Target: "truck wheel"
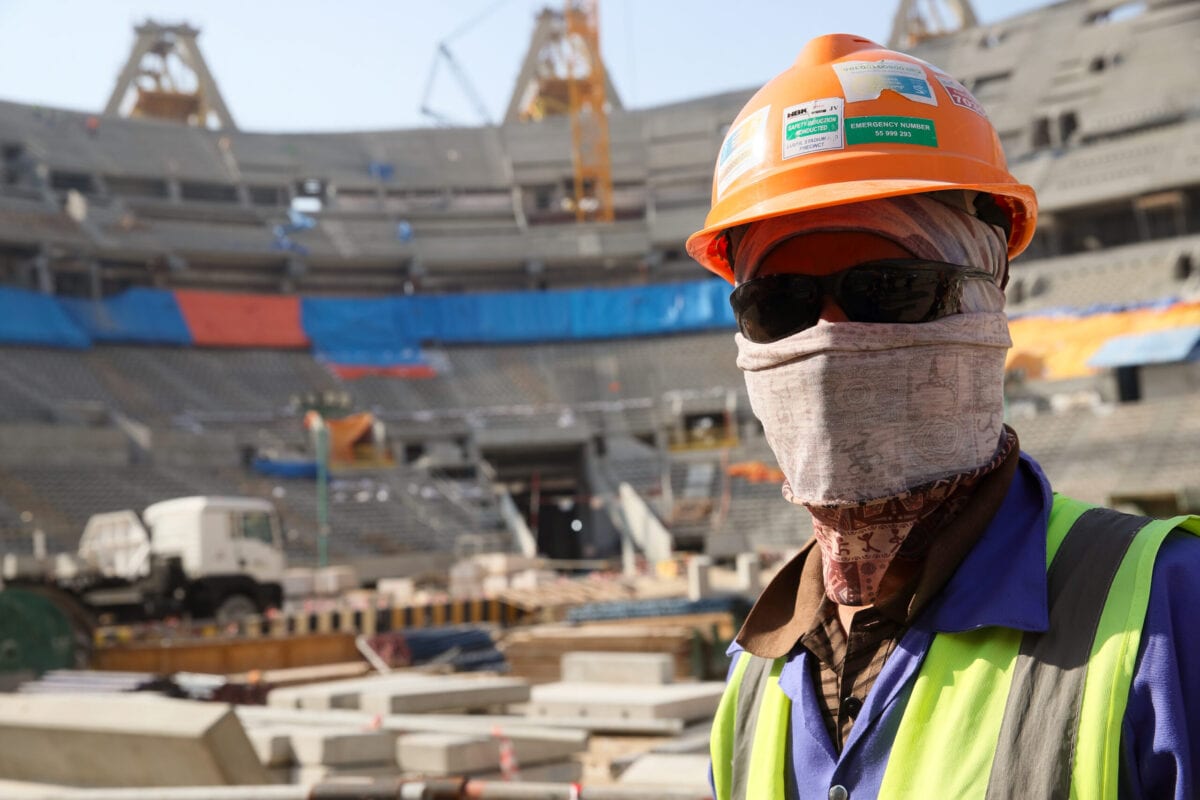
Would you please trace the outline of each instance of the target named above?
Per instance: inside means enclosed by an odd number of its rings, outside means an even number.
[[[230,622],[258,614],[258,608],[252,599],[242,594],[234,594],[226,597],[218,606],[214,614],[215,619],[219,622]]]

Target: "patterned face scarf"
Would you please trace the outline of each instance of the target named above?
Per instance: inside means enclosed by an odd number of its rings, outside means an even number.
[[[809,233],[838,231],[873,235],[895,242],[916,257],[990,270],[995,281],[968,281],[963,286],[962,313],[917,325],[824,322],[779,341],[762,344],[736,337],[750,401],[785,475],[784,498],[810,509],[823,558],[827,595],[846,606],[874,603],[881,579],[915,527],[943,517],[974,481],[1002,459],[1003,364],[1009,341],[1001,287],[1007,266],[1004,233],[949,203],[920,194],[819,210],[749,225],[735,248],[739,279],[753,276],[762,258],[782,241]]]

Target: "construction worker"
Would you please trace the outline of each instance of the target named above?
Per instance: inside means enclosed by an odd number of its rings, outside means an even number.
[[[811,513],[815,536],[765,589],[736,638],[727,688],[711,733],[712,781],[718,800],[917,798],[1176,798],[1200,798],[1200,622],[1200,517],[1153,521],[1054,496],[1038,464],[1020,451],[1016,433],[1003,423],[1003,365],[1010,340],[1003,308],[1009,261],[1027,247],[1037,222],[1035,192],[1010,175],[995,131],[982,108],[959,82],[925,62],[859,37],[833,34],[810,41],[793,65],[754,95],[730,127],[716,162],[711,213],[686,248],[702,265],[732,283],[738,354],[751,405],[785,476],[783,498]]]

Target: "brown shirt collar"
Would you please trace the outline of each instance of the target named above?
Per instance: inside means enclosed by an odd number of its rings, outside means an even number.
[[[893,595],[874,606],[881,614],[907,626],[949,580],[963,559],[983,534],[1005,497],[1019,462],[1019,445],[1014,445],[1006,459],[991,472],[983,476],[975,487],[967,506],[940,531],[917,575]],[[747,651],[763,658],[779,658],[791,652],[798,640],[822,624],[820,609],[825,596],[821,552],[813,538],[797,554],[764,589],[748,616],[735,640]]]

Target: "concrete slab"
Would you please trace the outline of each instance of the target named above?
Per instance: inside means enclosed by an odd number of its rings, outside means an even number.
[[[402,673],[276,689],[269,693],[267,705],[274,708],[337,709],[356,709],[378,714],[411,713],[458,710],[475,710],[524,701],[529,697],[528,682],[518,678],[495,677],[448,676]]]
[[[668,786],[684,789],[695,789],[700,792],[699,796],[705,796],[709,789],[708,782],[709,756],[700,754],[647,754],[639,758],[618,777],[618,784],[629,786],[637,785],[646,786]]]
[[[584,769],[583,764],[577,761],[561,761],[553,763],[534,766],[519,764],[518,773],[515,780],[525,783],[568,783],[577,782],[582,779]],[[506,780],[505,776],[500,771],[473,776],[480,780]]]
[[[288,784],[292,783],[293,772],[295,767],[291,765],[286,766],[276,766],[267,768],[270,783],[279,784]]]
[[[527,706],[528,717],[534,720],[547,717],[568,718],[583,718],[594,717],[626,720],[673,719],[686,721],[705,718],[714,715],[724,689],[724,684],[719,681],[661,686],[588,683],[556,683],[533,687],[531,700]]]
[[[0,696],[0,774],[7,779],[92,787],[133,786],[201,786],[267,783],[268,776],[236,715],[228,705],[137,695],[98,696],[45,694]]]
[[[500,750],[498,740],[465,734],[433,733],[402,734],[396,741],[396,762],[403,772],[418,775],[441,776],[470,774],[498,770],[500,765]]]
[[[64,790],[71,791],[70,787],[65,787],[57,785],[0,779],[0,796],[8,800],[59,800],[64,794]]]
[[[349,726],[271,724],[247,726],[247,733],[264,766],[272,767],[323,765],[328,766],[345,766],[358,765],[385,766],[394,764],[395,733],[387,730],[367,730],[363,727]]]
[[[561,659],[562,683],[611,683],[664,685],[673,683],[675,667],[674,657],[666,653],[633,653],[577,651],[564,654]]]
[[[303,766],[315,765],[336,766],[363,765],[380,766],[394,766],[396,735],[388,730],[309,728],[291,731],[291,747],[297,763]]]
[[[262,765],[271,768],[289,767],[296,762],[291,743],[290,729],[272,726],[262,726],[260,727],[247,727],[246,732]]]
[[[451,772],[428,772],[434,774],[475,773],[499,768],[499,755],[502,737],[508,739],[518,763],[523,766],[531,766],[562,761],[587,749],[587,737],[562,736],[563,731],[547,731],[535,736],[516,730],[508,730],[496,725],[491,732],[470,732],[466,733],[436,732],[401,734],[397,742],[397,763],[408,771],[420,771],[425,769],[420,759],[428,757],[434,760],[430,763],[443,764]]]
[[[293,767],[290,774],[290,783],[304,785],[319,783],[368,783],[374,780],[399,777],[400,773],[394,765],[382,767],[358,766],[337,767],[326,765],[309,765]]]
[[[456,676],[430,676],[424,681],[369,689],[362,692],[359,708],[370,713],[383,714],[397,714],[460,710],[481,710],[527,701],[531,696],[528,682],[520,678],[492,677],[473,678]]]
[[[560,737],[574,737],[580,749],[585,749],[588,733],[607,732],[669,736],[685,731],[684,721],[677,719],[623,719],[615,717],[548,717],[530,718],[523,708],[518,715],[517,706],[509,706],[513,713],[507,715],[409,714],[380,716],[382,727],[397,732],[414,732],[421,731],[471,733],[489,736],[494,726],[500,726],[511,736],[517,735],[538,738],[555,734]],[[283,708],[239,706],[237,712],[244,725],[251,727],[275,724],[296,724],[365,726],[373,723],[376,716],[357,711],[339,710],[318,711]]]

